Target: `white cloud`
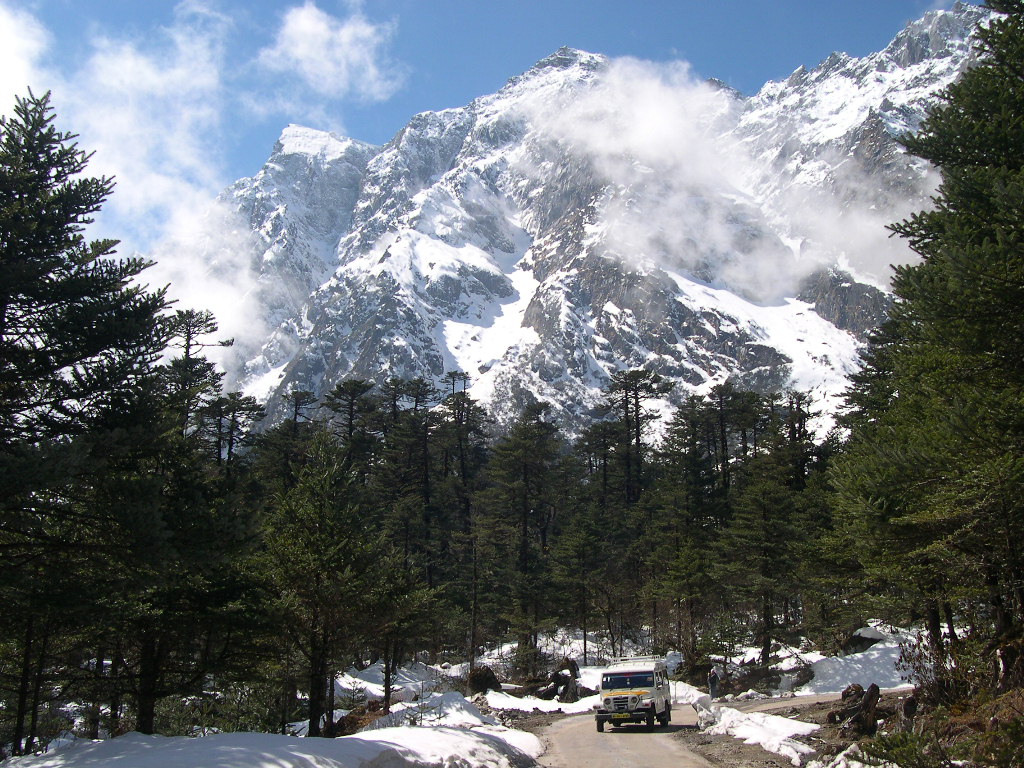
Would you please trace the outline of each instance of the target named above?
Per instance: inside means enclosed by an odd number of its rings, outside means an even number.
[[[27,12],[0,4],[0,110],[6,115],[16,96],[24,96],[30,87],[40,95],[47,89],[46,79],[40,71],[41,61],[51,42],[49,33],[37,19]]]
[[[759,299],[773,301],[788,292],[807,267],[772,233],[753,197],[746,189],[753,161],[740,143],[727,134],[738,105],[728,93],[694,77],[687,63],[658,64],[630,59],[616,59],[588,93],[565,104],[537,103],[531,111],[531,120],[541,133],[584,155],[607,183],[608,192],[600,207],[602,247],[637,266],[657,265],[717,283]]]
[[[55,101],[60,119],[81,135],[80,145],[96,151],[89,172],[116,176],[117,189],[103,211],[103,224],[113,235],[127,237],[132,246],[145,248],[174,232],[214,197],[224,182],[222,166],[217,159],[221,152],[225,90],[222,74],[228,20],[194,1],[177,6],[172,24],[143,39],[94,38],[88,59],[57,89]]]
[[[285,13],[273,45],[262,50],[258,58],[259,64],[269,72],[281,75],[286,82],[272,92],[271,106],[276,110],[301,108],[301,104],[310,94],[325,98],[337,99],[354,97],[370,101],[384,100],[391,96],[402,83],[401,69],[387,60],[385,51],[395,29],[393,24],[372,23],[357,9],[345,20],[335,17],[321,10],[312,2],[307,1],[304,5],[292,8]]]

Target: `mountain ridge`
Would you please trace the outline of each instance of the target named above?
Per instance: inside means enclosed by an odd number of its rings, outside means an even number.
[[[259,305],[272,332],[240,347],[228,376],[267,403],[273,419],[289,387],[323,393],[343,378],[421,377],[434,380],[456,368],[471,375],[470,392],[506,422],[530,399],[544,400],[570,426],[594,410],[611,371],[646,366],[678,383],[676,399],[729,379],[760,390],[796,385],[832,402],[857,364],[858,340],[879,320],[887,302],[863,262],[887,233],[864,234],[883,211],[909,210],[925,201],[931,183],[927,167],[902,153],[894,135],[917,125],[933,90],[950,82],[970,61],[969,32],[988,12],[961,4],[952,12],[931,12],[909,25],[881,52],[857,59],[837,54],[747,97],[695,80],[685,66],[663,67],[562,47],[491,94],[454,109],[418,114],[381,148],[298,126],[287,126],[263,171],[228,188],[220,198],[244,218],[258,240],[252,255]]]

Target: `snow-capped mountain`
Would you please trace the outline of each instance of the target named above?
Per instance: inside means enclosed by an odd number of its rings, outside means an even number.
[[[678,382],[673,398],[701,392],[728,378],[759,389],[796,386],[832,399],[856,366],[860,338],[884,313],[886,264],[909,257],[902,244],[889,238],[883,226],[923,203],[933,184],[928,168],[902,153],[893,137],[918,125],[934,91],[950,83],[971,60],[969,33],[988,11],[960,4],[910,24],[884,51],[859,59],[836,53],[811,71],[803,69],[747,98],[715,82],[697,81],[685,67],[621,60],[564,48],[466,107],[416,115],[386,146],[377,147],[308,128],[288,126],[261,172],[232,186],[221,196],[254,230],[258,310],[270,321],[269,335],[241,345],[232,378],[275,410],[288,387],[322,393],[344,378],[439,377],[455,369],[470,374],[470,393],[506,419],[532,397],[548,402],[570,424],[596,405],[611,371],[646,367]]]

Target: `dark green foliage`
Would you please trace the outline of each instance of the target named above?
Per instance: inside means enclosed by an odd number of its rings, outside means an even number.
[[[566,496],[562,464],[563,449],[555,425],[545,419],[547,406],[531,405],[514,423],[507,436],[495,445],[487,473],[487,485],[477,499],[491,550],[497,559],[494,574],[505,587],[498,587],[507,600],[505,609],[508,622],[519,643],[517,665],[523,673],[535,677],[539,670],[537,652],[538,635],[550,621],[550,551]]]
[[[156,315],[165,305],[162,293],[151,293],[129,283],[148,265],[140,258],[112,259],[116,241],[86,241],[82,232],[113,187],[111,179],[81,176],[89,157],[73,143],[75,136],[56,130],[48,96],[17,99],[13,117],[0,121],[0,404],[0,434],[6,447],[17,441],[29,444],[82,432],[103,408],[110,407],[162,348]]]
[[[942,179],[933,207],[891,227],[922,257],[918,264],[897,268],[893,283],[896,298],[889,322],[874,336],[862,370],[853,380],[845,422],[852,431],[832,474],[837,527],[871,579],[885,592],[890,616],[923,620],[928,638],[905,650],[905,662],[922,702],[969,709],[970,703],[1024,686],[1024,664],[1018,651],[1024,631],[1024,561],[1019,550],[1024,530],[1024,346],[1024,92],[1024,4],[999,1],[989,5],[1004,14],[979,32],[979,62],[943,93],[915,136],[904,137],[906,148],[940,168]],[[881,739],[872,749],[877,757],[901,766],[945,766],[953,764],[937,736],[904,734]]]
[[[369,526],[370,519],[345,468],[344,454],[325,431],[317,431],[311,439],[307,459],[294,484],[274,501],[267,520],[263,540],[263,553],[258,561],[275,598],[271,610],[293,647],[301,653],[308,665],[308,689],[310,693],[309,736],[320,736],[328,689],[333,686],[332,672],[353,656],[353,640],[399,627],[416,606],[404,607],[403,602],[411,599],[395,556],[380,533]]]
[[[952,768],[960,764],[948,752],[941,742],[933,736],[908,732],[879,736],[872,742],[866,745],[863,750],[863,759],[866,764],[878,766],[896,765],[900,768]]]
[[[941,637],[940,616],[947,608],[966,610],[984,604],[987,617],[974,626],[993,647],[1021,634],[1024,619],[1023,564],[1018,543],[1024,535],[1024,450],[1022,324],[1024,313],[1024,91],[1021,78],[1024,46],[1024,18],[1017,3],[993,3],[994,7],[1009,12],[980,33],[981,62],[945,91],[916,136],[904,139],[908,150],[937,164],[943,176],[934,207],[892,227],[922,257],[919,264],[898,268],[893,282],[896,298],[891,319],[876,336],[850,394],[850,439],[832,477],[845,527],[861,561],[907,614],[924,614],[939,659],[951,638]],[[1004,671],[999,687],[1024,683],[1024,669]]]
[[[104,562],[117,540],[109,534],[120,524],[112,508],[91,505],[99,478],[136,448],[135,401],[153,378],[153,366],[166,341],[158,313],[166,306],[162,292],[151,293],[132,282],[147,266],[143,260],[113,258],[114,241],[87,242],[82,232],[113,187],[110,179],[82,176],[89,157],[74,145],[74,136],[55,129],[49,96],[18,98],[13,115],[0,121],[0,554],[0,584],[6,616],[0,635],[10,666],[4,665],[2,703],[10,725],[3,738],[17,753],[27,750],[43,736],[42,707],[68,671],[69,663],[54,664],[52,659],[73,650],[88,613],[71,587],[79,575]]]

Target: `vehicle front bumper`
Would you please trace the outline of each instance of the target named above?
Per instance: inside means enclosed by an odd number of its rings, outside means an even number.
[[[598,722],[613,723],[646,723],[648,718],[655,719],[655,713],[653,709],[645,707],[627,711],[617,711],[599,710],[595,713],[595,717]]]

